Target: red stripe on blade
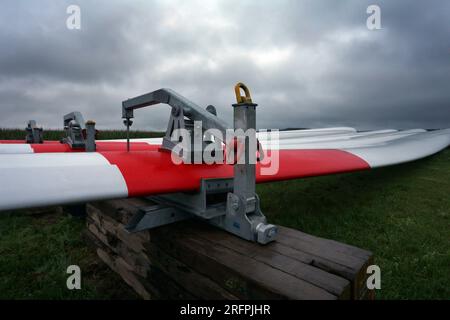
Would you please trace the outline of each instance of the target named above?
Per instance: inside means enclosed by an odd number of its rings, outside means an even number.
[[[198,190],[201,178],[220,178],[233,177],[233,166],[227,165],[185,164],[177,165],[172,162],[170,153],[155,151],[134,151],[130,152],[100,152],[110,163],[118,166],[126,182],[130,197],[165,193]],[[257,182],[267,182],[314,176],[356,171],[370,169],[369,165],[362,159],[348,152],[337,150],[279,150],[279,157],[278,172],[273,175],[261,175],[261,165],[257,164]]]
[[[36,153],[42,153],[65,152],[84,152],[84,149],[74,149],[70,148],[67,144],[57,143],[47,143],[42,144],[31,144],[32,149]],[[118,151],[126,151],[127,147],[125,142],[97,142],[97,152]],[[147,143],[143,142],[132,142],[131,145],[131,151],[145,151],[158,150],[159,145],[151,145]]]

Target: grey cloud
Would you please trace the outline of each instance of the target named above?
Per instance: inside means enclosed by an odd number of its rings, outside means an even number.
[[[75,110],[83,112],[86,118],[94,118],[101,128],[121,128],[120,105],[124,99],[162,87],[170,87],[203,106],[214,104],[224,119],[231,120],[234,82],[243,81],[250,86],[254,100],[260,105],[258,112],[258,125],[263,128],[316,127],[351,125],[360,129],[425,127],[429,128],[450,127],[450,91],[448,85],[450,78],[450,24],[445,14],[450,10],[448,1],[423,2],[419,1],[293,1],[172,1],[59,1],[3,1],[0,12],[0,127],[21,127],[31,117],[48,127],[60,127],[63,114]],[[150,129],[165,129],[168,113],[167,108],[158,107],[153,110],[140,110],[133,128]],[[80,5],[82,13],[82,29],[78,31],[66,30],[66,7],[72,3]],[[368,31],[366,27],[366,7],[374,3],[379,4],[382,11],[382,30]]]

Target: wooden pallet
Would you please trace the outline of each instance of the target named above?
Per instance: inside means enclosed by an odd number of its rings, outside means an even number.
[[[185,299],[362,299],[373,298],[373,292],[366,289],[367,266],[373,264],[373,254],[365,250],[331,240],[320,238],[292,229],[280,227],[277,241],[264,246],[246,241],[199,221],[185,221],[130,235],[123,228],[140,207],[152,205],[151,201],[141,198],[137,199],[117,200],[92,203],[87,206],[87,227],[86,238],[95,248],[99,257],[124,279],[144,299],[170,298]]]

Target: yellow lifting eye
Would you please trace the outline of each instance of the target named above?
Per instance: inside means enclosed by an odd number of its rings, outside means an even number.
[[[246,85],[240,82],[235,85],[235,91],[236,99],[238,104],[243,103],[252,103],[251,95],[250,94],[249,90]],[[242,96],[241,93],[241,89],[244,91],[245,95],[246,96]]]

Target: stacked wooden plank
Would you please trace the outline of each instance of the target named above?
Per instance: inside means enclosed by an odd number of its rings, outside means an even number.
[[[367,266],[373,263],[373,257],[370,252],[331,240],[316,237],[288,228],[280,227],[277,241],[264,246],[243,240],[199,221],[185,221],[151,230],[133,234],[127,233],[124,227],[139,208],[151,205],[149,200],[142,198],[137,199],[117,200],[92,203],[87,206],[87,227],[86,237],[95,248],[99,257],[141,296],[145,299],[279,299],[363,299],[372,297],[372,292],[366,290]]]

